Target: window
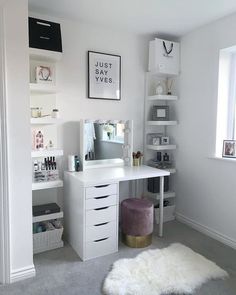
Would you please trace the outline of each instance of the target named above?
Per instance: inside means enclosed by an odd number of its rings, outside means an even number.
[[[124,143],[124,124],[118,123],[116,124],[104,124],[103,127],[103,140],[115,142],[120,143]]]
[[[232,47],[220,50],[219,65],[218,90],[218,98],[217,119],[216,142],[216,157],[222,157],[223,140],[236,140],[236,46]]]

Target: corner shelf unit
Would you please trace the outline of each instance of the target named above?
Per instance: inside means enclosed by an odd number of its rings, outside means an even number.
[[[52,94],[56,94],[58,91],[57,87],[55,85],[47,84],[34,83],[30,83],[30,91],[31,95],[43,95]]]
[[[174,126],[178,124],[178,122],[176,121],[147,121],[147,125],[150,126]]]
[[[57,62],[61,60],[62,58],[62,53],[60,52],[51,51],[42,49],[33,48],[29,48],[29,55],[30,59],[38,60],[40,61],[53,62]]]
[[[171,144],[174,136],[174,127],[178,125],[178,121],[173,118],[175,106],[179,99],[178,95],[175,95],[176,91],[174,88],[173,95],[163,94],[154,94],[156,86],[160,80],[164,85],[165,79],[170,78],[174,80],[179,76],[159,73],[148,72],[146,75],[146,94],[145,99],[144,132],[145,145],[144,148],[144,163],[151,166],[155,167],[155,163],[154,165],[150,164],[152,159],[156,160],[157,152],[162,152],[162,158],[164,153],[171,153],[172,158],[174,153],[177,148],[177,144]],[[151,112],[153,105],[169,106],[170,110],[170,120],[163,120],[158,121],[150,120],[152,112]],[[164,167],[163,170],[169,171],[171,175],[168,177],[169,181],[169,189],[164,195],[164,199],[171,199],[171,207],[176,207],[174,206],[176,194],[174,188],[173,176],[176,172],[176,167],[165,169]],[[147,136],[155,133],[159,136],[171,136],[169,145],[152,145]],[[160,193],[155,193],[149,192],[146,185],[144,189],[144,193],[146,197],[151,198],[155,202],[160,199]],[[165,209],[163,214],[165,215]]]
[[[167,101],[174,101],[178,100],[178,96],[172,95],[150,95],[152,96],[147,96],[147,100],[150,101],[160,100],[164,101],[162,100]]]
[[[56,69],[56,63],[62,59],[62,54],[63,53],[34,48],[29,48],[30,70],[30,82],[29,86],[31,103],[31,107],[40,107],[44,110],[46,114],[50,113],[52,109],[57,108],[56,103],[57,99],[58,88],[56,84],[56,77],[55,73]],[[38,232],[33,234],[34,253],[38,253],[62,247],[65,246],[61,238],[63,231],[63,226],[42,232]],[[63,182],[60,178],[56,180],[37,182],[32,182],[32,194],[33,203],[41,203],[39,199],[42,197],[48,203],[55,202],[55,197],[58,201],[57,189],[63,187]],[[31,118],[30,122],[32,130],[41,130],[44,136],[46,133],[49,137],[45,136],[47,140],[57,141],[57,131],[56,126],[62,122],[62,120],[58,118],[53,118],[50,116],[44,116],[37,118]],[[63,156],[63,149],[53,148],[55,149],[33,150],[31,152],[32,161],[40,168],[44,158],[48,158],[55,157],[56,159]],[[48,66],[52,68],[53,83],[45,84],[47,83],[36,83],[36,66]],[[33,217],[32,221],[38,227],[37,223],[58,219],[63,219],[63,211],[60,212]],[[57,165],[60,175],[62,174],[61,167],[63,165]],[[46,191],[49,189],[54,189],[51,194]],[[40,191],[37,193],[33,193],[36,191]],[[54,126],[50,126],[48,125],[56,125]]]
[[[34,158],[51,157],[56,156],[54,157],[63,156],[63,150],[59,149],[53,149],[51,150],[35,150],[31,151],[31,157]]]
[[[146,148],[150,150],[161,151],[170,150],[174,150],[176,149],[176,145],[147,145]]]
[[[62,119],[55,118],[51,118],[49,115],[48,117],[32,118],[31,119],[31,125],[55,125],[60,124],[62,123]]]
[[[63,181],[59,179],[59,180],[52,181],[38,182],[37,183],[35,182],[32,183],[32,191],[41,190],[49,189],[54,188],[59,188],[63,187]]]
[[[159,193],[155,193],[147,192],[146,195],[147,196],[150,198],[152,198],[156,200],[159,200],[160,199],[160,195]],[[176,195],[175,192],[171,191],[167,191],[169,192],[165,192],[164,195],[164,199],[175,198]]]
[[[64,214],[63,215],[63,211],[61,211],[57,213],[48,214],[37,216],[33,216],[33,223],[45,221],[57,219],[59,219],[63,218]]]

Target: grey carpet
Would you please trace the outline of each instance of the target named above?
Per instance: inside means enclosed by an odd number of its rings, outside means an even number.
[[[119,248],[119,252],[99,258],[84,262],[81,261],[69,245],[65,246],[64,248],[36,255],[34,259],[37,273],[35,278],[30,279],[10,285],[4,286],[0,286],[0,295],[7,295],[70,295],[100,295],[103,281],[109,270],[113,262],[121,258],[134,257],[144,249],[132,249],[127,247],[120,243]],[[197,290],[194,295],[236,295],[236,251],[176,221],[165,224],[164,238],[157,238],[157,229],[155,229],[153,243],[150,248],[163,248],[174,242],[179,242],[187,246],[211,260],[215,262],[229,273],[230,278],[223,281],[222,280],[210,281]]]

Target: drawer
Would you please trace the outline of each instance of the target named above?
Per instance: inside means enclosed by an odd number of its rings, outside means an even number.
[[[86,200],[86,210],[94,209],[108,206],[117,205],[117,195],[106,195],[108,196],[104,196],[94,197]]]
[[[94,225],[86,228],[86,242],[91,241],[97,240],[108,237],[112,236],[117,233],[117,222],[115,221],[110,221],[112,222],[99,223],[101,224]]]
[[[104,238],[104,239],[87,242],[85,245],[85,255],[86,259],[89,259],[105,255],[118,251],[118,242],[117,237],[113,235],[114,236]]]
[[[86,188],[86,194],[85,192],[86,199],[94,198],[95,197],[111,195],[117,194],[117,184],[108,184],[106,185],[100,185]]]
[[[112,206],[108,207],[104,207],[96,209],[86,211],[86,227],[92,226],[98,224],[107,222],[112,221],[116,221],[117,217],[117,206]]]

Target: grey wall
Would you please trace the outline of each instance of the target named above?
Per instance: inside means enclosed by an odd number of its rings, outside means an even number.
[[[219,50],[236,44],[236,31],[232,29],[236,26],[236,14],[228,17],[201,28],[183,37],[181,41],[181,65],[180,88],[180,98],[177,104],[177,115],[180,123],[176,131],[176,135],[178,147],[177,156],[177,210],[179,217],[206,232],[236,247],[236,216],[235,212],[236,206],[236,187],[235,174],[236,162],[231,162],[224,160],[217,160],[213,158],[215,149],[216,122],[217,106],[218,74]]]

